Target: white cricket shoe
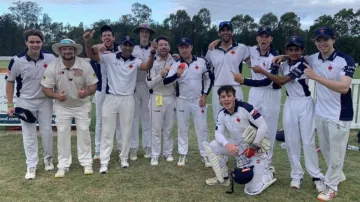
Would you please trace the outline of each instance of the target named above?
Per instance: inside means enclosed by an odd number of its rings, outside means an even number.
[[[174,159],[170,153],[169,155],[165,155],[166,160],[167,162],[171,162],[175,160]]]
[[[45,167],[45,171],[50,171],[54,169],[54,166],[52,162],[52,158],[48,158],[44,160]]]
[[[26,180],[35,179],[36,175],[36,167],[29,167],[28,169],[27,167],[27,172],[25,176],[25,178]]]
[[[319,193],[324,192],[326,189],[326,185],[324,184],[323,180],[315,180],[314,182],[313,180],[314,186],[315,184],[316,189],[318,192]]]
[[[219,182],[217,177],[213,177],[215,178],[210,178],[206,180],[206,184],[210,186],[220,185],[224,186],[228,186],[230,185],[230,181],[229,178],[225,179],[224,177],[224,181],[223,183]]]
[[[99,171],[99,173],[104,174],[108,173],[108,164],[101,164]]]
[[[159,163],[158,161],[158,157],[152,157],[151,162],[152,167],[153,166],[157,166]]]
[[[149,147],[145,147],[144,150],[144,158],[151,158],[151,148]]]
[[[63,178],[64,177],[66,172],[69,172],[69,168],[59,168],[56,174],[55,173],[55,178]]]
[[[203,163],[204,161],[205,167],[212,167],[212,165],[210,161],[207,156],[203,156],[202,159]]]
[[[96,152],[94,156],[93,155],[93,160],[100,160],[100,152]]]
[[[181,167],[185,166],[186,159],[186,155],[181,155],[180,154],[179,159],[177,164],[179,168],[183,168]]]
[[[84,175],[92,175],[94,172],[92,166],[93,165],[90,165],[82,167],[84,168]]]
[[[329,201],[333,199],[334,199],[337,194],[337,192],[328,187],[326,187],[326,190],[320,193],[317,197],[318,200],[321,201]]]
[[[134,161],[137,160],[137,148],[130,148],[130,153],[129,151],[130,155],[130,160]]]
[[[295,189],[299,189],[301,184],[302,184],[302,179],[292,179],[290,185],[291,188]]]
[[[128,168],[129,167],[129,163],[128,163],[127,159],[121,159],[120,162],[122,168]]]

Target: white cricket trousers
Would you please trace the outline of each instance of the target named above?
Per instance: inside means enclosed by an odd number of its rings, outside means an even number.
[[[254,176],[252,180],[248,183],[245,186],[246,193],[247,192],[253,192],[251,193],[257,192],[266,184],[273,179],[273,175],[272,174],[266,167],[267,158],[269,158],[269,156],[265,153],[261,154],[263,155],[257,155],[257,154],[250,159],[251,161],[248,166],[254,165],[253,173],[254,171]],[[221,169],[222,168],[226,168],[226,165],[223,164],[226,163],[226,158],[225,160],[224,155],[229,157],[233,157],[233,156],[229,154],[224,146],[220,144],[215,140],[214,140],[208,144],[211,148],[214,153],[221,156],[219,161]],[[244,145],[239,146],[239,154],[241,154],[244,150],[244,149],[248,148],[248,145],[244,144]],[[242,161],[238,162],[238,166],[243,166],[245,162]],[[229,143],[236,144],[240,144],[238,143],[228,139]],[[246,159],[249,160],[244,156],[242,156],[242,160]]]
[[[36,117],[39,124],[39,128],[40,134],[42,141],[44,161],[47,159],[52,158],[53,154],[53,138],[52,123],[53,107],[53,103],[52,99],[47,98],[33,99],[32,100],[19,98],[16,101],[16,106],[19,107],[30,110],[34,115]],[[36,123],[28,123],[21,120],[21,124],[23,137],[23,144],[26,157],[26,161],[27,167],[36,167],[38,163],[38,143],[36,127]]]
[[[57,130],[58,139],[57,143],[58,151],[58,168],[69,168],[72,162],[71,145],[71,126],[73,118],[75,119],[76,128],[77,134],[77,149],[78,159],[81,166],[85,166],[92,165],[91,146],[91,140],[90,133],[89,129],[91,121],[91,103],[89,102],[79,107],[65,107],[55,103],[56,124]]]
[[[100,153],[101,136],[102,130],[102,108],[104,101],[106,93],[104,92],[96,91],[94,98],[93,103],[95,103],[96,109],[96,116],[95,135],[95,153]],[[117,142],[118,150],[121,151],[121,140],[120,125],[118,124],[117,123],[115,133]],[[118,114],[117,120],[119,120],[119,116]]]
[[[147,147],[151,148],[151,125],[149,107],[149,101],[150,97],[149,88],[145,82],[137,82],[136,86],[135,99],[135,110],[133,126],[132,128],[131,147],[137,149],[139,146],[139,122],[141,119],[142,133],[142,146],[143,148]]]
[[[336,192],[338,189],[339,178],[341,174],[343,167],[346,152],[350,129],[351,121],[347,121],[331,120],[327,118],[322,117],[318,115],[315,115],[315,120],[316,128],[319,140],[320,148],[323,155],[328,168],[324,179],[324,183]]]
[[[196,134],[198,142],[198,146],[201,156],[206,157],[207,155],[205,151],[203,146],[203,142],[208,142],[208,138],[207,115],[207,106],[201,108],[199,104],[201,98],[193,99],[185,99],[177,97],[176,100],[176,111],[178,126],[178,151],[180,155],[187,155],[188,151],[188,133],[190,117],[192,114]]]
[[[223,108],[220,103],[218,93],[217,94],[218,89],[222,86],[214,86],[212,91],[213,91],[212,95],[212,99],[213,113],[214,123],[216,123],[218,114]],[[236,91],[236,95],[235,95],[238,101],[243,100],[243,93],[240,85],[235,85],[237,86],[232,86],[234,87]]]
[[[122,149],[120,155],[120,159],[128,159],[130,147],[131,130],[132,128],[135,104],[134,95],[117,95],[107,94],[104,101],[103,105],[102,114],[102,124],[103,122],[102,135],[100,149],[100,158],[101,164],[109,164],[111,152],[112,152],[114,135],[115,131],[116,125],[120,125],[121,137]],[[120,113],[120,119],[117,121],[117,117]]]
[[[271,149],[267,152],[269,156],[267,159],[267,163],[268,167],[272,162],[273,150],[276,138],[280,108],[281,102],[281,89],[271,89],[267,87],[252,87],[249,92],[248,103],[252,105],[263,117],[268,127],[268,133],[271,144]]]
[[[304,174],[301,164],[300,157],[301,159],[301,142],[302,142],[304,154],[305,166],[307,171],[312,178],[316,178],[323,179],[324,177],[319,167],[318,156],[315,143],[315,121],[314,102],[311,97],[301,98],[295,98],[287,97],[284,107],[283,112],[283,126],[285,137],[287,151],[288,157],[291,167],[291,173],[290,175],[292,179],[302,179]]]
[[[152,140],[151,144],[152,152],[152,157],[158,158],[160,156],[161,148],[161,138],[163,134],[163,155],[167,156],[168,155],[172,155],[173,147],[173,138],[172,133],[174,122],[175,116],[175,112],[176,100],[175,96],[163,96],[162,106],[157,106],[156,101],[156,95],[151,95],[149,105],[150,109],[150,113],[152,124],[151,126],[152,130]]]

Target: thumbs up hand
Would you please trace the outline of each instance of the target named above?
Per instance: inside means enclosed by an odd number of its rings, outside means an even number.
[[[61,102],[65,102],[67,98],[67,97],[64,90],[62,91],[59,93],[59,91],[56,95],[56,99],[60,101]]]

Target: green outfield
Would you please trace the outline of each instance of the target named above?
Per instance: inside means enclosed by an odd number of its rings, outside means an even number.
[[[290,168],[285,150],[280,148],[280,142],[276,142],[275,147],[274,163],[276,170],[277,182],[263,193],[254,197],[246,196],[243,192],[244,186],[235,185],[235,192],[231,195],[225,193],[228,187],[210,187],[205,184],[205,179],[214,176],[211,168],[205,168],[200,159],[194,127],[191,122],[189,133],[189,149],[188,160],[184,168],[179,169],[175,164],[178,159],[177,150],[177,127],[176,123],[173,130],[174,138],[174,155],[175,161],[170,163],[161,158],[158,166],[152,167],[149,160],[142,157],[142,149],[139,153],[140,157],[136,162],[129,161],[130,165],[129,169],[120,169],[115,143],[111,158],[109,174],[104,175],[98,174],[99,162],[93,164],[95,172],[93,176],[83,176],[82,169],[77,160],[76,145],[76,137],[72,137],[72,163],[70,172],[62,179],[54,179],[55,171],[48,172],[44,171],[42,148],[39,137],[40,156],[36,180],[29,181],[24,180],[26,169],[22,138],[20,131],[15,135],[0,135],[0,201],[85,201],[89,202],[96,201],[195,201],[246,201],[250,202],[269,201],[279,202],[298,201],[315,201],[317,194],[309,176],[306,172],[301,189],[296,190],[289,188],[290,178]],[[346,181],[340,184],[338,195],[334,201],[358,201],[358,187],[360,180],[357,176],[360,167],[359,158],[360,152],[348,151],[345,163],[344,171],[347,177]],[[208,113],[209,139],[214,140],[214,124],[212,116],[212,107],[209,107]],[[95,114],[93,109],[91,128],[92,142],[94,134]],[[355,130],[350,137],[350,143],[356,145]],[[322,172],[326,172],[325,163],[321,156],[320,161]],[[57,157],[57,140],[55,136],[54,141],[54,157]],[[243,90],[246,101],[249,88],[244,86]],[[244,75],[249,76],[249,69],[244,67]],[[278,125],[281,127],[281,117]],[[360,78],[358,71],[356,78]],[[229,165],[233,165],[233,159]],[[210,98],[207,103],[211,104]]]
[[[9,63],[9,61],[4,60],[0,60],[0,68],[7,68]]]

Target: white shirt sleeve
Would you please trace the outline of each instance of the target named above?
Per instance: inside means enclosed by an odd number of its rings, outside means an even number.
[[[218,114],[217,119],[215,133],[215,139],[217,142],[225,147],[228,142],[228,141],[225,136],[226,131],[226,127],[224,123],[224,116],[225,116],[223,111],[222,111]]]
[[[11,60],[8,66],[8,70],[6,78],[7,81],[15,81],[18,76],[20,75],[20,71],[18,65],[17,56],[14,56]]]
[[[259,112],[255,109],[254,109],[252,105],[248,104],[247,103],[246,110],[244,110],[248,120],[254,125],[257,127],[257,133],[253,143],[254,144],[260,145],[261,141],[264,139],[268,132],[268,127],[264,119]]]

